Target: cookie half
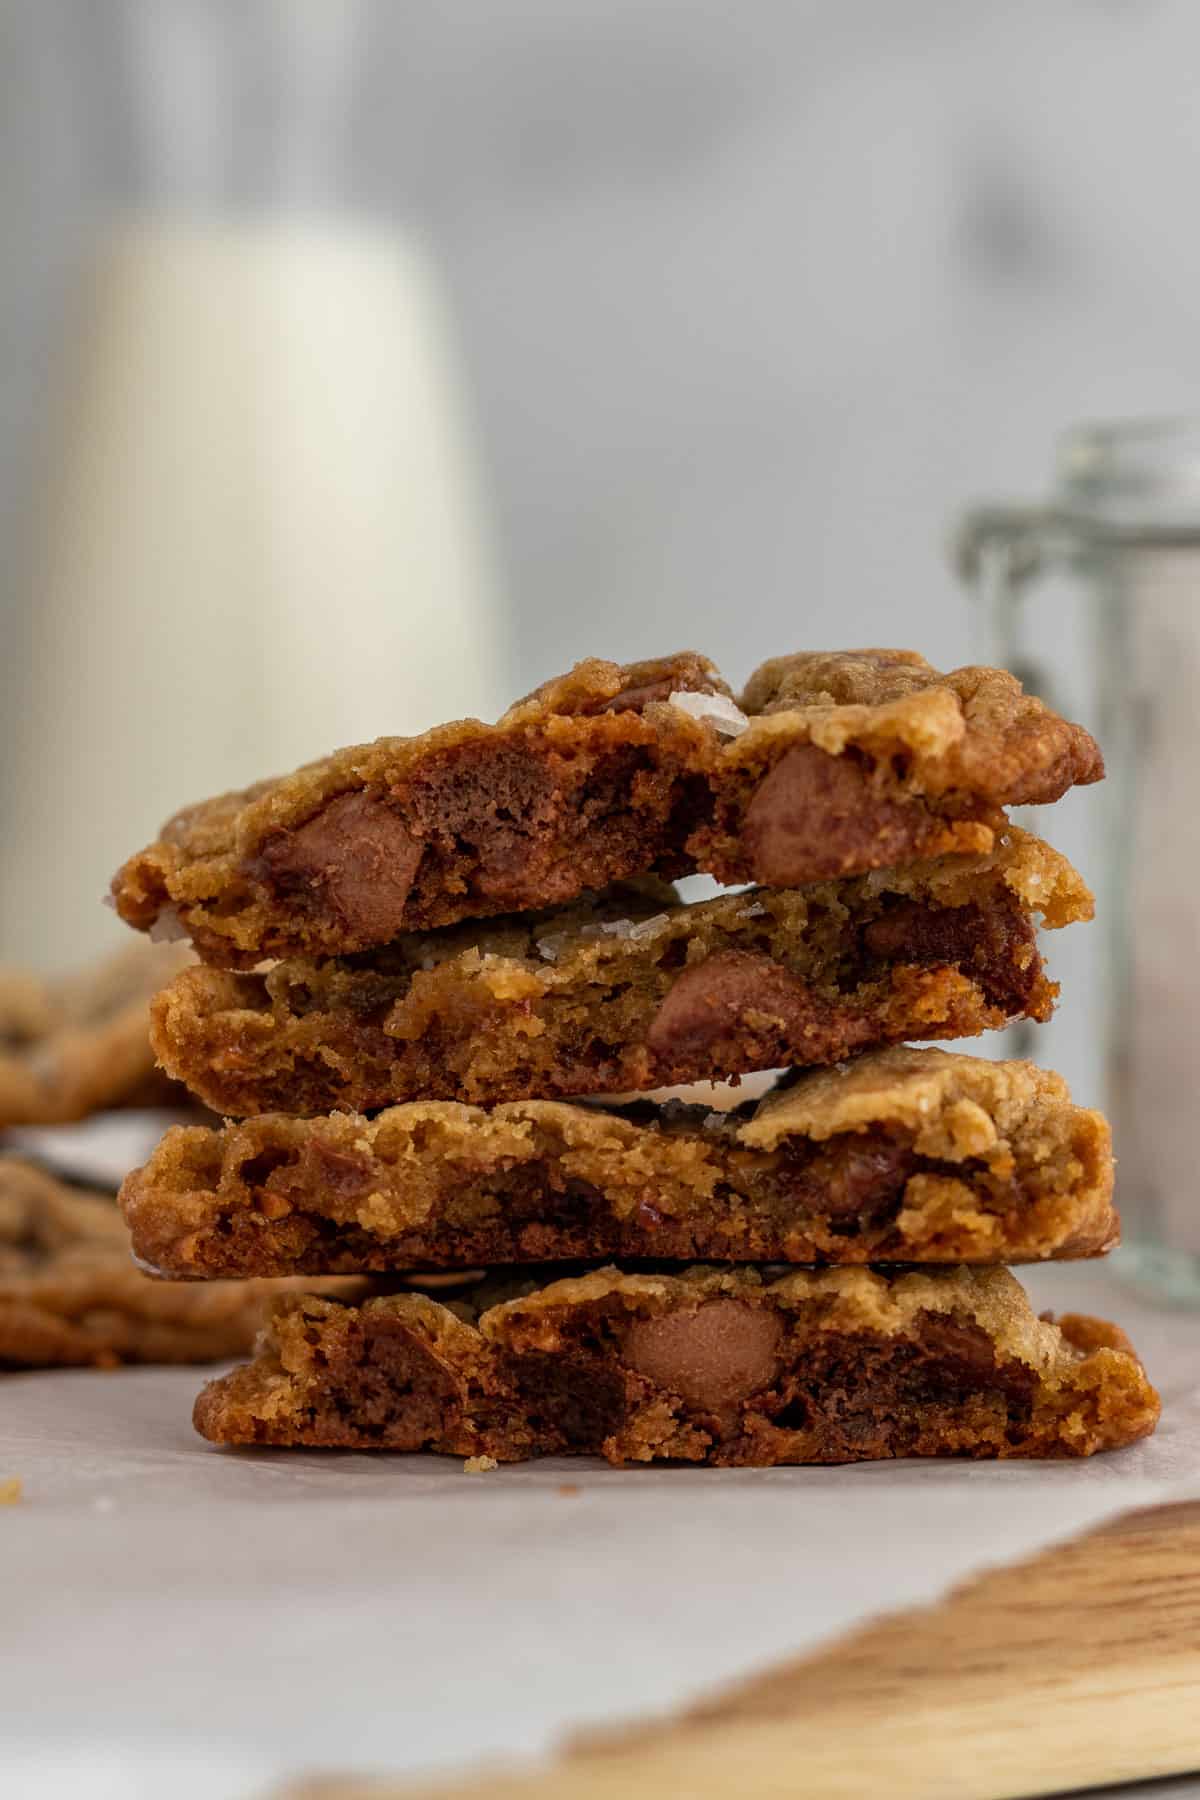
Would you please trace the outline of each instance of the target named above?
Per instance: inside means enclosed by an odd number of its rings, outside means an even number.
[[[121,1190],[138,1257],[172,1275],[196,1278],[431,1269],[601,1258],[811,1263],[1006,1263],[1100,1255],[1117,1241],[1110,1134],[1102,1114],[1072,1105],[1063,1079],[1025,1062],[996,1062],[931,1049],[900,1048],[871,1054],[838,1068],[807,1073],[754,1108],[722,1114],[676,1103],[613,1112],[559,1102],[513,1102],[488,1110],[446,1102],[412,1102],[367,1118],[343,1113],[304,1121],[275,1113],[217,1130],[175,1127]]]
[[[619,890],[586,907],[401,938],[385,950],[325,963],[287,961],[264,973],[241,975],[200,966],[185,971],[152,1005],[152,1042],[162,1065],[219,1113],[368,1111],[400,1101],[433,1097],[478,1103],[638,1091],[773,1068],[831,1064],[863,1050],[911,1040],[969,1037],[1020,1017],[1049,1018],[1057,989],[1044,975],[1034,920],[1056,927],[1092,914],[1091,895],[1069,863],[1041,841],[1014,829],[985,857],[956,857],[795,889],[759,889],[684,907],[670,891]]]
[[[138,929],[176,928],[218,967],[251,967],[264,957],[344,955],[387,942],[403,932],[569,902],[584,892],[651,871],[668,878],[705,870],[725,882],[791,886],[956,851],[988,851],[1008,805],[1048,802],[1104,773],[1099,750],[1086,731],[1059,718],[1004,671],[974,667],[942,674],[912,651],[870,650],[778,658],[755,672],[738,707],[711,662],[691,653],[625,666],[592,659],[544,685],[492,725],[463,720],[412,738],[386,738],[338,752],[293,774],[186,808],[116,874],[112,889],[120,915]]]
[[[213,1442],[437,1451],[504,1462],[553,1453],[600,1454],[615,1464],[667,1459],[727,1466],[849,1462],[901,1456],[1078,1457],[1130,1443],[1154,1430],[1160,1401],[1120,1330],[1093,1319],[1039,1320],[1015,1279],[1004,1270],[905,1273],[891,1278],[870,1270],[800,1271],[772,1281],[753,1269],[724,1272],[700,1267],[675,1275],[638,1275],[607,1268],[497,1302],[486,1286],[452,1308],[426,1296],[377,1298],[359,1308],[294,1297],[278,1306],[253,1363],[208,1385],[195,1405],[196,1428]]]

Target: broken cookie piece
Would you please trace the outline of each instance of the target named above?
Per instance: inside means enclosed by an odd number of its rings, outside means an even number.
[[[784,657],[758,669],[737,706],[712,663],[692,652],[627,666],[591,659],[540,688],[492,725],[463,720],[412,738],[386,738],[338,752],[285,777],[190,807],[166,824],[159,840],[128,861],[113,880],[116,907],[128,924],[149,931],[166,915],[188,933],[201,957],[218,966],[247,969],[266,957],[322,957],[366,950],[410,931],[570,902],[587,891],[650,872],[669,878],[704,870],[727,882],[794,886],[957,851],[989,851],[1009,805],[1048,802],[1104,773],[1099,751],[1086,731],[1059,718],[1004,671],[969,667],[943,675],[911,651],[872,650]]]
[[[1062,1078],[1023,1062],[997,1062],[931,1049],[898,1048],[804,1075],[749,1110],[718,1114],[693,1105],[637,1106],[618,1112],[547,1101],[514,1102],[490,1109],[424,1100],[390,1108],[370,1119],[347,1113],[302,1121],[274,1113],[218,1130],[177,1126],[123,1186],[122,1203],[138,1257],[174,1276],[198,1278],[434,1269],[599,1258],[811,1263],[1015,1262],[1100,1255],[1117,1241],[1109,1129],[1101,1114],[1074,1106]]]
[[[194,966],[155,999],[151,1037],[161,1064],[221,1114],[362,1112],[412,1098],[445,1098],[479,1103],[644,1090],[774,1068],[835,1063],[860,1051],[908,1040],[969,1037],[1021,1017],[1047,1019],[1058,990],[1045,976],[1035,937],[1035,918],[1054,928],[1091,915],[1091,895],[1069,863],[1039,840],[1012,828],[993,851],[794,889],[762,889],[687,906],[631,888],[570,910],[404,937],[383,950],[325,963],[290,961],[251,976]]]
[[[507,1462],[554,1453],[600,1454],[615,1464],[667,1459],[721,1466],[838,1463],[903,1456],[1012,1457],[1084,1456],[1130,1443],[1154,1430],[1159,1400],[1122,1332],[1097,1320],[1039,1321],[1016,1281],[1004,1269],[925,1271],[888,1277],[872,1270],[796,1271],[776,1280],[753,1268],[725,1272],[697,1266],[678,1274],[629,1274],[610,1267],[500,1299],[486,1283],[450,1308],[424,1295],[389,1296],[358,1307],[294,1297],[278,1305],[253,1363],[209,1384],[196,1403],[195,1424],[215,1443],[430,1450]]]

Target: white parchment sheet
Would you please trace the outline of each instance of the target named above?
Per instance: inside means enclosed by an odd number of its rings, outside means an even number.
[[[828,1470],[710,1471],[653,1467],[620,1471],[567,1459],[468,1477],[457,1460],[343,1453],[225,1452],[194,1437],[188,1415],[201,1372],[166,1370],[0,1375],[0,1475],[23,1478],[23,1500],[0,1510],[0,1791],[35,1800],[87,1792],[90,1800],[244,1800],[278,1777],[313,1767],[407,1771],[544,1748],[571,1727],[664,1709],[787,1654],[811,1648],[880,1611],[932,1599],[977,1568],[1021,1557],[1132,1506],[1200,1495],[1200,1316],[1160,1312],[1138,1299],[1108,1267],[1082,1265],[1023,1272],[1036,1304],[1115,1317],[1129,1329],[1166,1401],[1159,1435],[1130,1451],[1077,1464],[880,1464]]]

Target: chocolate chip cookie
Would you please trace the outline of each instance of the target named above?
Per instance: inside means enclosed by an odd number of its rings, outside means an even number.
[[[698,1267],[676,1274],[629,1274],[610,1267],[512,1296],[484,1285],[451,1307],[425,1295],[392,1296],[358,1306],[294,1297],[278,1305],[253,1363],[209,1384],[195,1405],[196,1428],[212,1442],[436,1451],[503,1462],[556,1453],[601,1454],[614,1464],[667,1459],[726,1466],[848,1462],[902,1456],[1079,1457],[1130,1443],[1153,1431],[1160,1401],[1120,1330],[1093,1319],[1038,1320],[1014,1277],[1001,1269],[882,1274],[871,1270],[795,1271],[775,1280],[755,1269],[727,1271]]]
[[[444,1102],[414,1102],[365,1118],[344,1113],[307,1121],[271,1114],[220,1130],[175,1127],[123,1187],[121,1199],[138,1257],[171,1275],[198,1278],[454,1268],[577,1259],[698,1259],[810,1263],[1010,1262],[1099,1255],[1117,1241],[1109,1128],[1100,1113],[1073,1106],[1063,1079],[1028,1064],[908,1048],[882,1051],[838,1068],[808,1073],[745,1112],[717,1113],[675,1103],[617,1111],[532,1100],[486,1110]]]
[[[406,932],[570,902],[581,894],[650,871],[668,878],[705,870],[724,882],[795,886],[956,851],[989,851],[1009,805],[1048,802],[1104,773],[1099,750],[1085,730],[1058,717],[1002,670],[966,667],[943,675],[911,651],[871,650],[778,658],[756,671],[737,705],[711,662],[690,652],[634,666],[587,660],[511,708],[495,726],[466,721],[338,752],[291,775],[189,807],[117,873],[112,889],[120,915],[136,928],[179,931],[213,965],[247,969],[265,957],[330,956],[371,948]]]
[[[198,966],[186,970],[152,1005],[152,1040],[161,1063],[219,1113],[364,1111],[408,1099],[437,1098],[481,1102],[637,1091],[779,1067],[834,1063],[858,1051],[907,1040],[969,1037],[1018,1017],[1048,1018],[1058,989],[1044,975],[1033,919],[1057,927],[1092,914],[1091,895],[1069,863],[1043,843],[1013,828],[992,851],[794,889],[762,889],[686,906],[633,889],[563,912],[406,936],[384,950],[322,963],[294,960],[250,976]]]

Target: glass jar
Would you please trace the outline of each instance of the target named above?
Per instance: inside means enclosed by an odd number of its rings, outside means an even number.
[[[1101,743],[1109,772],[1103,785],[1071,793],[1052,809],[1029,809],[1014,816],[1069,856],[1096,890],[1097,923],[1067,931],[1047,943],[1052,972],[1063,985],[1059,1011],[1048,1027],[1021,1026],[1006,1035],[1005,1051],[1062,1071],[1080,1102],[1103,1105],[1113,1120],[1125,1241],[1116,1265],[1139,1284],[1173,1301],[1200,1306],[1200,1221],[1195,1126],[1200,1125],[1200,419],[1079,427],[1061,441],[1053,495],[1042,505],[982,506],[968,513],[955,535],[956,564],[976,599],[977,659],[1009,668],[1056,710],[1089,726]]]

